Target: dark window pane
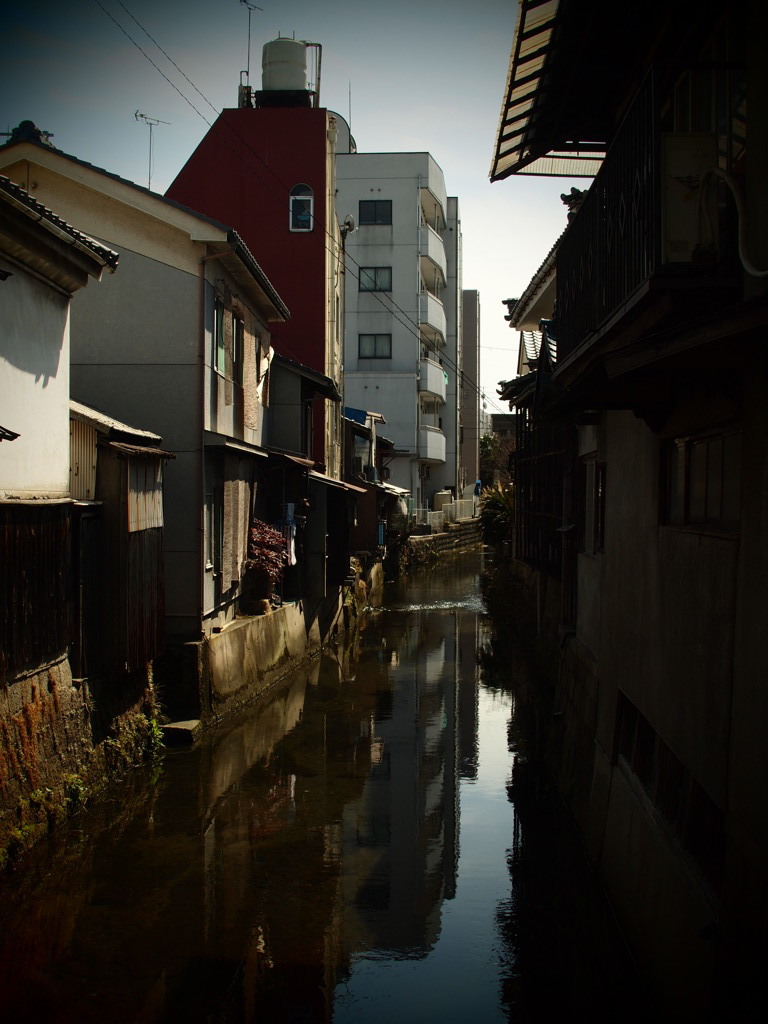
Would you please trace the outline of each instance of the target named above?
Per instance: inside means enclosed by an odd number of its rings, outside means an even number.
[[[668,461],[667,487],[668,491],[668,522],[675,524],[682,524],[685,520],[685,442],[674,442],[667,451]]]
[[[732,434],[724,438],[723,478],[722,483],[723,496],[722,507],[722,517],[725,522],[733,525],[738,523],[740,515],[741,467],[741,434]]]
[[[311,230],[312,224],[312,198],[300,198],[294,197],[291,201],[291,226],[293,230]]]
[[[359,289],[362,291],[390,291],[392,278],[391,267],[364,267],[360,269],[359,282]]]
[[[362,225],[388,225],[392,223],[392,204],[391,200],[361,200],[359,204],[359,223]]]
[[[706,518],[707,472],[707,442],[703,440],[692,443],[690,451],[689,487],[688,519],[692,522],[703,522]]]
[[[722,503],[722,473],[723,441],[722,437],[710,438],[707,445],[707,484],[706,517],[708,521],[719,521],[722,517],[721,513]]]

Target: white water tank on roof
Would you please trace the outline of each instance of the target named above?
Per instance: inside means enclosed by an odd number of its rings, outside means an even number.
[[[286,38],[279,38],[265,44],[263,48],[262,63],[262,87],[264,91],[294,91],[307,89],[307,69],[306,46],[304,42]]]

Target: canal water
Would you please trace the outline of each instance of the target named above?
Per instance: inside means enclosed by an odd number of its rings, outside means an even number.
[[[594,1022],[652,1020],[620,937],[538,761],[515,697],[521,660],[493,657],[492,630],[481,597],[482,554],[447,557],[440,567],[386,588],[382,606],[368,613],[352,646],[332,648],[193,750],[167,753],[157,765],[133,772],[110,801],[88,809],[31,854],[24,867],[0,880],[0,1020],[12,1022],[267,1022],[523,1024],[590,1015]]]

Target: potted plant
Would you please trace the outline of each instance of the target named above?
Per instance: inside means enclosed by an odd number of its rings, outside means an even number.
[[[249,531],[247,558],[244,565],[245,577],[245,591],[249,596],[254,605],[259,606],[271,599],[275,585],[282,577],[288,558],[285,538],[281,532],[258,519],[253,518]]]

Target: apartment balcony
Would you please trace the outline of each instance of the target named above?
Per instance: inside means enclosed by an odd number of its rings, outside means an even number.
[[[661,133],[661,100],[653,73],[648,73],[615,136],[601,168],[558,246],[557,257],[557,314],[550,333],[557,341],[557,364],[561,368],[578,349],[580,355],[593,350],[594,344],[608,335],[614,337],[633,321],[656,325],[687,309],[704,313],[733,300],[737,279],[735,261],[735,204],[717,173],[717,147],[715,133]]]
[[[424,461],[438,463],[444,463],[446,458],[446,440],[445,436],[441,430],[435,427],[425,426],[419,427],[419,458]]]
[[[442,366],[437,362],[428,358],[420,360],[419,381],[419,391],[434,397],[445,403],[446,396],[446,376]]]
[[[444,205],[444,198],[438,195],[429,187],[422,185],[420,192],[422,215],[425,222],[437,231],[441,230],[445,227],[446,221]]]
[[[446,337],[446,317],[443,302],[429,291],[422,291],[419,296],[419,324],[421,336],[425,342],[434,346],[444,346]]]
[[[435,292],[445,286],[447,274],[447,261],[444,243],[440,235],[431,227],[427,224],[422,224],[419,228],[419,248],[421,276],[428,290]]]

